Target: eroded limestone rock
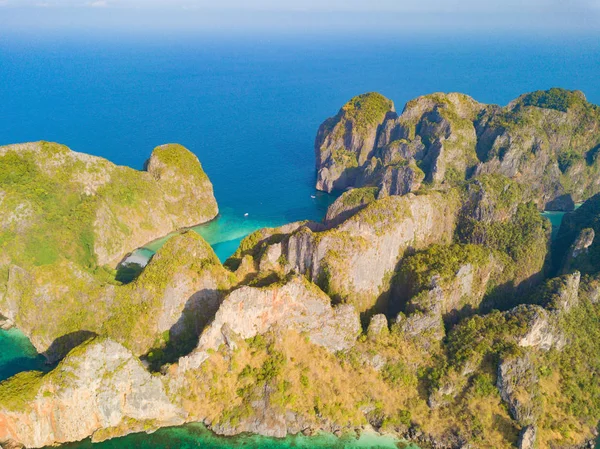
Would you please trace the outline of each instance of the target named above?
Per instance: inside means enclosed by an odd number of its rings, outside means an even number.
[[[161,379],[150,374],[139,361],[123,346],[108,339],[94,338],[76,348],[51,373],[24,372],[0,384],[0,441],[12,441],[33,448],[81,440],[90,436],[95,441],[139,431],[155,430],[159,427],[182,424],[185,417],[184,412],[170,402]]]
[[[244,286],[230,293],[223,301],[213,321],[202,334],[196,350],[190,355],[181,359],[179,363],[180,369],[185,370],[198,367],[208,356],[208,351],[218,349],[220,345],[228,343],[223,328],[243,339],[247,339],[274,329],[289,329],[299,332],[305,332],[312,343],[324,347],[332,352],[347,349],[353,345],[360,331],[360,323],[358,315],[353,306],[347,305],[331,306],[329,297],[301,276],[296,276],[283,283],[261,288]]]

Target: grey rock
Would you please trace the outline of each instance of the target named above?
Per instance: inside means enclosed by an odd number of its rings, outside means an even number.
[[[587,255],[589,247],[594,243],[595,233],[594,228],[584,228],[579,233],[575,241],[573,242],[566,255],[562,270],[562,273],[567,273],[571,270],[573,265],[576,265],[580,256]]]
[[[368,327],[367,334],[369,338],[375,340],[379,338],[380,336],[385,335],[389,332],[388,325],[387,317],[383,314],[377,314],[372,317]]]
[[[320,285],[332,296],[353,304],[362,312],[373,307],[382,293],[389,290],[391,277],[406,249],[421,249],[433,243],[447,243],[451,241],[459,205],[456,196],[437,192],[420,195],[391,196],[371,203],[335,228],[316,233],[306,228],[301,228],[286,239],[283,245],[287,263],[285,269],[305,274],[308,278]]]
[[[394,107],[392,102],[379,94],[369,93],[354,98],[341,108],[337,115],[327,120],[320,127],[315,142],[315,151],[317,162],[317,189],[329,192],[333,190],[341,190],[353,184],[357,174],[355,167],[364,165],[373,153],[378,130],[388,115],[394,116]]]
[[[565,275],[561,278],[563,282],[561,286],[558,289],[553,298],[552,306],[559,310],[559,311],[566,312],[579,303],[579,288],[581,276],[580,272],[577,271],[569,275]]]
[[[519,436],[519,439],[517,445],[519,449],[536,449],[537,430],[535,426],[530,425],[523,428]]]
[[[402,313],[397,316],[396,324],[400,333],[409,338],[418,338],[426,342],[427,340],[438,341],[442,340],[445,335],[445,331],[440,306],[432,307],[428,310],[424,311],[418,310],[414,311],[407,316]],[[441,296],[441,291],[438,288],[427,293],[437,297]]]
[[[540,404],[538,381],[539,380],[534,366],[529,355],[526,352],[524,355],[516,356],[507,356],[499,363],[497,378],[497,387],[503,400],[508,406],[511,415],[516,421],[522,425],[527,426],[535,423],[541,411]]]
[[[386,167],[380,186],[378,198],[381,198],[392,195],[404,195],[418,190],[425,176],[423,172],[415,165],[405,165],[397,167],[393,166]]]
[[[556,316],[540,306],[532,305],[521,305],[507,313],[520,314],[528,317],[527,329],[524,335],[519,337],[517,342],[519,346],[524,347],[538,348],[542,350],[547,351],[553,348],[562,349],[566,343],[565,338],[557,323]]]

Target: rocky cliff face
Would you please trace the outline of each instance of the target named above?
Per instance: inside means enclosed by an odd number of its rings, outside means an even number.
[[[99,280],[69,262],[26,270],[11,264],[5,294],[0,297],[0,310],[6,321],[17,326],[29,336],[35,347],[51,361],[58,360],[74,347],[93,334],[106,335],[131,349],[137,355],[142,355],[164,339],[189,338],[188,335],[198,335],[204,325],[216,313],[223,291],[230,287],[232,275],[224,270],[211,248],[200,236],[190,231],[170,240],[159,250],[138,279],[128,285],[113,285]]]
[[[0,147],[0,238],[4,243],[0,257],[0,314],[5,326],[17,325],[30,337],[38,350],[54,361],[93,333],[106,333],[140,354],[177,321],[186,302],[200,289],[202,282],[187,275],[197,267],[184,252],[198,255],[200,259],[218,263],[210,247],[193,239],[180,239],[155,258],[154,267],[135,284],[119,287],[112,269],[128,252],[176,229],[212,219],[218,212],[210,183],[196,157],[180,145],[166,145],[156,148],[143,172],[115,165],[104,159],[74,152],[61,145],[45,142]],[[155,323],[136,322],[149,310],[157,313]],[[215,291],[217,280],[207,281]]]
[[[587,102],[582,92],[553,89],[524,95],[504,107],[482,104],[465,95],[438,93],[420,97],[407,103],[400,116],[391,111],[380,114],[369,129],[375,140],[361,141],[360,151],[350,143],[356,141],[349,126],[344,134],[330,124],[339,122],[341,116],[327,120],[320,128],[316,144],[318,182],[316,188],[327,191],[338,190],[348,187],[378,186],[385,194],[403,194],[418,188],[420,174],[416,174],[415,169],[423,172],[424,181],[434,184],[452,183],[483,174],[500,174],[517,181],[524,187],[527,197],[534,200],[540,208],[555,210],[571,210],[574,203],[585,199],[597,192],[600,188],[595,176],[598,171],[597,150],[600,143],[600,109]],[[331,149],[348,156],[331,162]],[[343,176],[343,182],[326,181]],[[362,115],[359,108],[355,114]]]
[[[158,183],[164,193],[165,204],[173,222],[179,228],[188,227],[211,220],[217,215],[218,211],[211,182],[203,170],[197,157],[181,145],[169,144],[156,147],[146,164],[146,170]]]
[[[301,272],[315,282],[333,298],[354,304],[361,311],[373,308],[381,295],[389,291],[392,276],[405,251],[422,248],[434,243],[449,243],[452,239],[459,202],[453,192],[432,192],[426,195],[391,196],[371,203],[339,225],[331,229],[315,232],[306,226],[300,228],[282,241],[283,270]]]
[[[296,276],[283,283],[261,288],[244,286],[232,292],[224,299],[214,319],[202,334],[197,348],[194,353],[180,360],[179,364],[182,369],[197,368],[209,355],[209,351],[216,351],[223,343],[234,347],[236,338],[248,339],[258,335],[262,335],[275,328],[289,329],[306,334],[311,342],[333,352],[345,350],[352,346],[360,331],[359,317],[352,305],[342,305],[332,308],[328,296],[301,276]]]
[[[598,223],[598,215],[600,215],[600,193],[590,198],[576,210],[565,215],[557,236],[552,246],[554,267],[555,271],[567,273],[576,270],[586,274],[591,274],[597,272],[600,259],[600,245],[596,236],[600,231]]]
[[[324,122],[319,129],[315,143],[315,152],[317,160],[317,188],[329,192],[335,189],[343,189],[354,184],[358,173],[356,169],[364,164],[372,155],[379,128],[389,114],[394,116],[394,106],[392,102],[381,95],[376,93],[368,93],[354,98],[341,108],[338,114]]]
[[[579,152],[593,143],[596,110],[577,93],[551,90],[522,97],[505,108],[482,105],[465,96],[435,94],[409,102],[399,117],[390,102],[375,94],[355,98],[322,127],[316,146],[323,189],[367,186],[346,190],[329,210],[324,223],[300,222],[256,232],[246,238],[223,268],[206,242],[191,232],[172,238],[155,256],[136,280],[123,286],[97,264],[96,232],[80,227],[70,233],[58,252],[32,238],[39,210],[64,210],[65,203],[41,202],[26,188],[45,168],[25,164],[15,151],[6,151],[11,170],[5,171],[0,196],[0,228],[12,246],[0,255],[0,326],[20,326],[51,359],[58,359],[72,347],[84,341],[49,374],[25,373],[0,384],[0,443],[43,445],[91,436],[95,439],[182,422],[202,422],[221,435],[249,432],[281,437],[289,433],[362,429],[368,426],[438,448],[561,448],[587,446],[597,428],[600,404],[596,372],[600,372],[600,277],[595,254],[597,210],[594,198],[568,217],[555,254],[565,275],[546,280],[550,227],[537,208],[544,204],[568,206],[580,190],[569,184],[569,176],[585,185],[583,197],[594,190],[595,155],[586,150],[584,171]],[[162,190],[165,216],[172,220],[180,207],[202,214],[193,197],[206,190],[206,181],[194,167],[195,159],[177,146],[157,148],[143,177]],[[67,204],[82,215],[75,223],[94,223],[97,202],[81,205],[80,189]],[[85,184],[101,205],[110,198],[104,180],[90,177]],[[124,185],[119,194],[137,211],[136,186]],[[564,132],[572,133],[571,152],[565,155]],[[150,375],[141,367],[138,355],[157,373]],[[536,163],[546,168],[540,180]],[[105,337],[86,342],[93,333]]]
[[[176,229],[205,222],[215,217],[218,211],[210,183],[195,156],[183,147],[176,145],[159,146],[153,153],[148,164],[150,172],[143,172],[115,165],[104,159],[72,151],[65,146],[46,142],[39,142],[0,147],[1,164],[7,172],[0,177],[0,206],[1,216],[0,231],[5,239],[11,242],[4,250],[14,263],[44,265],[55,262],[58,258],[67,258],[88,269],[107,264],[114,266],[129,252]],[[191,208],[191,201],[194,197],[200,200]]]
[[[471,314],[478,311],[486,295],[509,280],[511,261],[505,254],[477,245],[454,245],[449,246],[433,245],[427,249],[405,258],[399,270],[396,282],[396,291],[399,301],[406,304],[405,309],[409,315],[417,311],[423,313],[434,312],[442,316],[447,322],[457,321],[459,317]]]
[[[151,431],[163,426],[183,424],[185,413],[170,402],[160,378],[151,375],[131,353],[122,346],[108,339],[95,338],[74,349],[51,373],[24,372],[0,384],[0,443],[18,443],[30,448],[35,448],[85,439],[90,436],[95,441],[139,431]]]

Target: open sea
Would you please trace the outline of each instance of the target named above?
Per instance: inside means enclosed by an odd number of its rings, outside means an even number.
[[[319,124],[333,114],[353,95],[375,90],[395,101],[397,111],[413,97],[438,91],[467,93],[482,102],[504,104],[525,92],[557,86],[584,91],[590,101],[600,104],[600,40],[582,37],[460,37],[412,35],[384,36],[191,36],[162,38],[158,36],[22,36],[0,34],[0,145],[37,140],[57,141],[73,149],[107,158],[116,163],[141,169],[155,146],[170,142],[182,143],[197,155],[214,186],[221,213],[215,221],[198,228],[223,261],[234,252],[241,238],[259,228],[304,219],[321,220],[333,197],[314,190],[315,175],[313,142]],[[396,447],[391,439],[344,441],[333,440],[331,436],[274,440],[257,437],[217,438],[198,425],[162,430],[150,436],[135,435],[96,445],[87,442],[64,446],[70,449],[180,448]],[[16,330],[0,331],[0,381],[22,370],[43,368],[43,362],[25,337]]]

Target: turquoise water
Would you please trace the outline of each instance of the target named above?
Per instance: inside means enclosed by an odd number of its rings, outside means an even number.
[[[21,371],[36,370],[45,370],[44,358],[38,354],[27,337],[17,329],[6,330],[0,330],[0,381],[4,380]]]
[[[213,248],[219,259],[223,262],[237,249],[242,239],[255,230],[267,227],[277,227],[287,223],[283,217],[267,219],[255,218],[248,213],[248,215],[242,214],[230,208],[222,208],[217,218],[206,224],[191,228],[205,239]],[[315,209],[311,219],[319,219],[326,214],[327,207],[335,200],[336,195],[329,195],[322,192],[315,192],[310,199],[311,206]],[[148,260],[173,234],[149,243],[134,253]]]
[[[552,226],[552,238],[555,238],[558,233],[560,226],[566,212],[551,211],[547,211],[542,213],[543,216],[547,218],[550,222]]]
[[[310,437],[300,436],[291,436],[284,439],[277,439],[246,435],[225,438],[216,436],[199,424],[192,424],[175,428],[161,429],[151,435],[137,434],[111,440],[101,443],[93,444],[88,441],[60,446],[64,449],[161,449],[169,448],[186,449],[198,448],[207,449],[233,449],[237,448],[260,449],[313,448],[330,448],[334,449],[355,448],[375,448],[388,449],[400,447],[410,449],[419,449],[413,445],[404,445],[393,437],[370,434],[362,434],[359,439],[355,436],[346,436],[339,438],[329,434]]]

